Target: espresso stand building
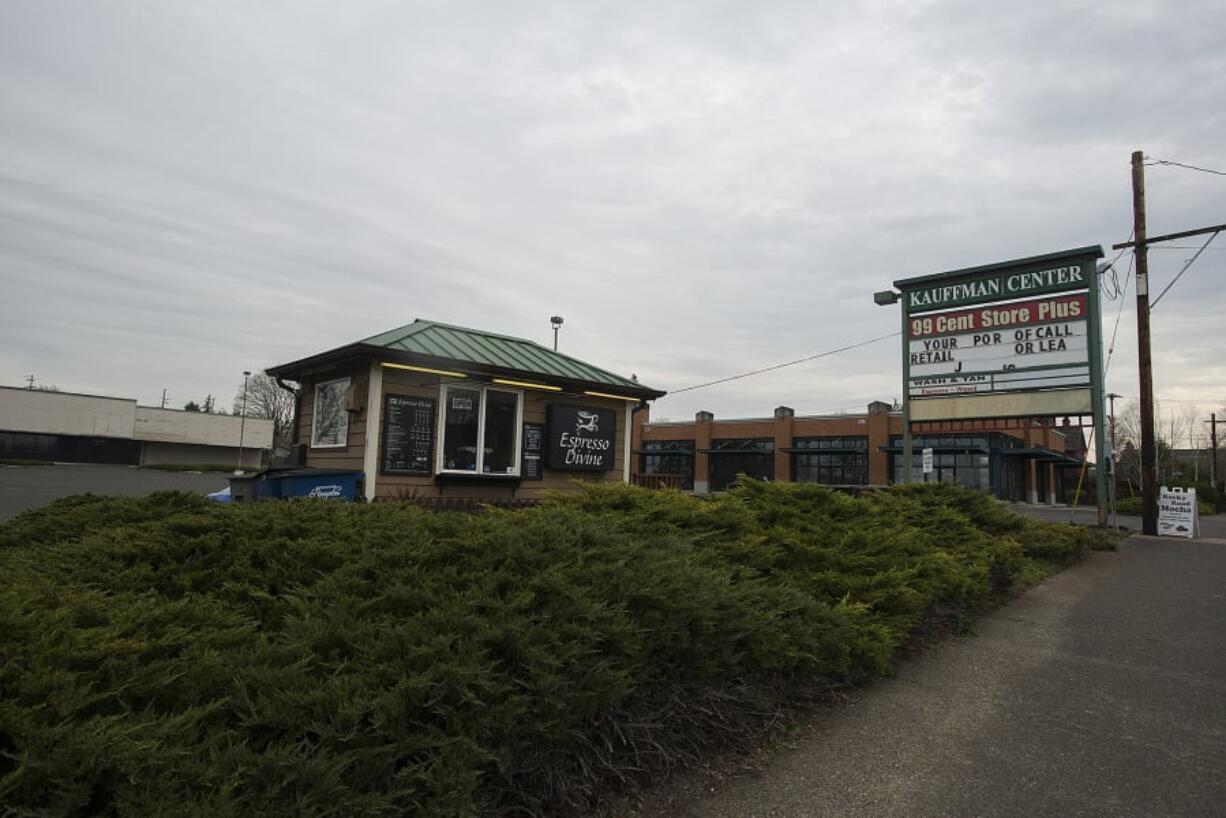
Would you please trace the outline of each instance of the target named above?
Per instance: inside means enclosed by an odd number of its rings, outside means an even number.
[[[538,499],[547,490],[573,490],[581,482],[609,483],[630,481],[630,417],[635,408],[666,394],[525,339],[418,319],[406,326],[267,370],[274,379],[297,382],[295,433],[301,466],[363,471],[366,500],[457,497],[479,500]]]

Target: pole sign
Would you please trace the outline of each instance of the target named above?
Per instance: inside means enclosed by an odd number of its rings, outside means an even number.
[[[925,475],[933,473],[934,469],[934,452],[933,448],[924,448],[922,451],[922,471]]]
[[[1193,538],[1199,534],[1199,520],[1195,489],[1168,488],[1163,486],[1160,491],[1159,501],[1158,534],[1162,536],[1172,536]]]
[[[1101,247],[1092,247],[893,282],[902,292],[905,321],[904,373],[909,418],[920,420],[1091,414],[1099,340],[1096,260],[1102,256]]]
[[[911,398],[1060,387],[1089,387],[1090,381],[1088,318],[1088,299],[1083,293],[1071,296],[1051,297],[966,310],[918,315],[909,319],[908,351],[910,367],[909,394]]]

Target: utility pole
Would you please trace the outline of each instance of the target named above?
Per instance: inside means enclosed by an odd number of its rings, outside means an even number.
[[[1134,151],[1131,158],[1134,226],[1134,245],[1136,277],[1141,430],[1142,532],[1147,535],[1157,535],[1156,449],[1155,440],[1149,302],[1146,216],[1143,151]]]
[[[27,382],[27,390],[34,390],[35,377],[32,373],[27,375],[25,379]]]
[[[1210,458],[1211,476],[1211,484],[1216,491],[1220,489],[1218,482],[1219,475],[1218,462],[1218,442],[1216,428],[1216,413],[1212,413],[1210,421],[1211,459]]]
[[[162,392],[161,404],[161,408],[165,409],[167,401],[167,390],[165,387]]]

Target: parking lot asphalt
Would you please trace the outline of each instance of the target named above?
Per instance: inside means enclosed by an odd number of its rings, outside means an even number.
[[[58,464],[51,466],[0,466],[0,522],[10,519],[22,511],[43,506],[63,497],[79,494],[142,496],[160,490],[178,490],[203,494],[219,490],[227,485],[227,475],[220,473],[170,472],[126,466],[75,464]]]

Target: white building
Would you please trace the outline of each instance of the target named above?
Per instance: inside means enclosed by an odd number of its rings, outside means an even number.
[[[258,467],[273,444],[272,420],[212,414],[139,406],[133,399],[0,387],[0,458],[139,465],[186,464],[217,465],[238,465],[240,444],[243,450],[243,466]]]

